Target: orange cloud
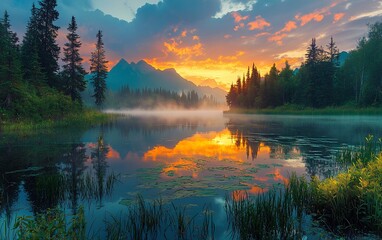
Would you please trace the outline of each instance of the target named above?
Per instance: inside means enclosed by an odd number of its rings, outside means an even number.
[[[197,40],[196,41],[200,40],[199,36],[195,35],[193,36],[193,40]]]
[[[109,147],[108,145],[109,150],[106,156],[109,159],[120,159],[120,154],[114,149],[109,145]]]
[[[297,28],[296,22],[294,21],[289,21],[285,24],[284,28],[277,32],[272,36],[268,38],[268,41],[272,42],[276,42],[280,47],[283,43],[282,41],[286,36],[287,38],[287,34],[285,34],[285,32],[289,32],[292,30]]]
[[[232,18],[233,17],[235,22],[238,23],[242,21],[244,21],[248,19],[248,16],[242,16],[237,12],[233,12],[232,14]]]
[[[345,13],[338,13],[334,15],[333,19],[333,23],[335,23],[342,19],[345,15]]]
[[[295,18],[300,21],[301,21],[300,25],[303,26],[310,22],[314,20],[317,22],[321,22],[324,18],[324,15],[319,12],[313,12],[308,14],[307,14],[300,16],[301,15],[296,15]]]
[[[244,23],[240,23],[234,27],[234,31],[236,31],[240,29],[240,28],[244,28],[245,24],[244,26]]]
[[[181,35],[182,37],[186,37],[187,35],[187,30],[183,30],[185,31],[182,31]]]
[[[282,32],[290,32],[292,30],[297,28],[296,22],[294,21],[290,21],[286,23],[284,27],[281,31]]]
[[[278,45],[282,45],[283,44],[282,40],[286,37],[287,37],[287,34],[283,33],[285,34],[275,35],[274,35],[268,38],[268,41],[272,42],[276,42]]]
[[[329,15],[330,13],[330,9],[331,9],[336,6],[340,3],[342,2],[346,2],[346,0],[336,0],[330,5],[326,7],[319,9],[307,14],[302,15],[298,14],[295,17],[295,19],[299,20],[301,22],[300,25],[303,26],[312,21],[320,22],[324,19],[325,15]]]
[[[257,34],[256,33],[255,37],[260,37],[270,35],[270,33],[268,32],[262,32]]]
[[[271,24],[265,20],[265,19],[260,16],[257,16],[255,21],[249,22],[247,25],[249,26],[249,30],[253,30],[260,29],[260,30],[264,28],[265,27],[269,27]]]
[[[182,47],[183,46],[180,46],[182,42],[180,41],[175,41],[177,40],[173,38],[168,42],[164,42],[163,45],[166,49],[164,50],[168,53],[171,52],[178,56],[182,58],[189,58],[193,56],[198,56],[203,55],[203,47],[201,43],[198,43],[194,45]]]

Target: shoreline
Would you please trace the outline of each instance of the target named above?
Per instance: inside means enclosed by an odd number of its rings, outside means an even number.
[[[114,118],[114,114],[106,113],[97,110],[91,109],[86,109],[81,112],[69,114],[60,119],[56,120],[50,119],[44,119],[40,121],[31,120],[25,119],[18,121],[10,122],[4,122],[0,123],[0,128],[2,131],[7,133],[15,131],[29,131],[46,129],[48,130],[58,128],[63,128],[74,127],[79,128],[85,126],[91,126],[110,121]]]
[[[243,114],[254,115],[258,114],[271,115],[313,115],[311,116],[320,115],[334,115],[338,116],[345,115],[372,115],[370,116],[382,115],[382,108],[374,107],[361,108],[343,107],[331,107],[319,109],[307,108],[298,108],[285,106],[283,107],[279,107],[271,109],[234,109],[223,111],[223,115],[232,114]]]

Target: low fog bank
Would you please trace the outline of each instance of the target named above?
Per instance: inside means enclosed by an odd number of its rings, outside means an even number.
[[[108,109],[104,110],[105,113],[118,114],[129,116],[143,116],[168,117],[185,117],[189,118],[202,117],[219,117],[223,116],[223,110],[221,109]]]

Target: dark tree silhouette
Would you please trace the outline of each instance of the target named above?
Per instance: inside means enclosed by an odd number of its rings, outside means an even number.
[[[58,19],[59,15],[58,11],[56,9],[57,4],[56,0],[40,0],[39,3],[40,7],[38,10],[38,28],[39,50],[39,56],[44,75],[46,76],[47,82],[49,86],[59,88],[57,80],[57,72],[59,69],[58,60],[59,58],[60,48],[56,42],[57,34],[59,27],[53,24]]]
[[[31,11],[31,16],[27,26],[26,32],[22,42],[21,51],[21,56],[22,66],[24,73],[24,79],[34,84],[40,84],[46,80],[42,71],[40,60],[38,52],[39,41],[38,36],[38,10],[33,3]]]
[[[68,32],[67,38],[68,42],[65,43],[64,52],[64,58],[62,59],[64,63],[62,75],[64,84],[64,90],[66,94],[70,96],[73,101],[78,101],[82,103],[80,92],[84,91],[86,87],[86,83],[84,77],[86,73],[82,66],[82,59],[80,55],[79,50],[82,44],[79,39],[80,37],[76,32],[77,28],[77,24],[74,15],[68,28],[69,34]]]
[[[91,65],[90,70],[92,75],[91,79],[94,89],[94,94],[92,95],[95,99],[96,105],[100,107],[105,99],[105,94],[107,86],[106,87],[107,69],[106,63],[107,65],[108,61],[106,59],[104,45],[102,38],[102,32],[98,30],[97,36],[97,40],[96,47],[95,51],[91,53]]]

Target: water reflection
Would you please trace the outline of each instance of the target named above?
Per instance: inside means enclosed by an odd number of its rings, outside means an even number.
[[[160,197],[166,202],[179,201],[185,204],[195,204],[214,203],[215,211],[222,212],[221,207],[215,200],[240,189],[254,195],[265,191],[274,185],[278,186],[286,182],[290,173],[295,172],[300,175],[327,177],[337,172],[339,167],[333,162],[333,157],[342,146],[358,145],[367,134],[382,136],[382,118],[370,117],[357,118],[333,117],[314,118],[310,117],[267,116],[243,116],[233,115],[224,117],[219,113],[203,115],[192,115],[171,117],[167,115],[133,116],[126,116],[111,123],[84,131],[66,130],[23,137],[16,134],[0,137],[0,217],[11,218],[13,213],[20,214],[35,214],[58,205],[68,207],[71,213],[75,214],[80,205],[85,205],[89,219],[98,219],[100,226],[105,212],[117,213],[129,205],[138,193],[149,199],[156,199]]]
[[[69,136],[63,135],[56,135],[60,144],[51,144],[52,136],[47,136],[33,135],[21,140],[18,144],[4,144],[0,145],[1,154],[0,155],[0,216],[5,215],[6,219],[11,220],[13,212],[20,213],[26,213],[30,212],[34,215],[59,206],[70,207],[72,214],[76,214],[79,206],[84,204],[84,200],[88,201],[92,199],[96,199],[99,206],[102,206],[102,200],[104,196],[109,194],[116,180],[115,176],[112,172],[108,174],[107,168],[108,148],[101,135],[96,142],[85,143],[81,141],[77,134]],[[43,140],[45,136],[47,139]]]
[[[293,158],[290,157],[292,154],[288,152],[290,158],[285,159],[285,154],[281,154],[280,148],[273,148],[265,143],[259,141],[256,146],[247,141],[242,141],[244,135],[240,134],[240,139],[237,138],[237,131],[231,132],[228,128],[218,132],[197,133],[192,136],[179,141],[175,146],[170,148],[160,145],[156,146],[144,153],[143,160],[157,163],[157,167],[149,169],[145,169],[141,174],[137,174],[138,178],[142,179],[139,186],[143,190],[148,188],[153,185],[161,191],[157,193],[171,200],[188,196],[215,196],[227,192],[231,192],[237,190],[244,190],[254,194],[265,191],[271,186],[275,184],[281,184],[287,180],[288,173],[293,171],[302,173],[305,168],[298,150],[293,152]],[[157,178],[151,177],[147,180],[147,175],[159,174]],[[248,152],[251,152],[252,158],[248,158]],[[236,144],[239,142],[243,144]]]

